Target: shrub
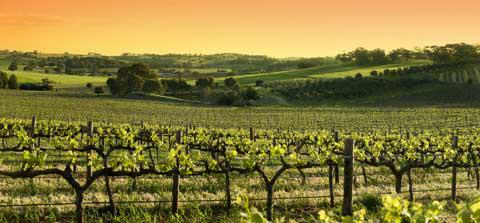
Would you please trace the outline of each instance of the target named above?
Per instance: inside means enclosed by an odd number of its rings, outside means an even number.
[[[358,201],[359,203],[366,208],[368,212],[375,213],[381,210],[382,206],[383,206],[382,202],[382,198],[379,195],[375,194],[366,194],[362,196],[358,199]]]
[[[8,70],[13,71],[17,70],[18,68],[16,61],[12,61],[14,62],[11,62],[8,68]]]
[[[240,99],[239,95],[235,92],[233,91],[229,91],[231,92],[225,92],[221,93],[217,100],[217,103],[221,105],[233,105],[235,101],[239,100]]]
[[[257,86],[261,86],[265,83],[264,82],[263,80],[256,80],[256,86],[259,87]]]
[[[144,84],[143,87],[143,91],[149,93],[160,93],[162,91],[162,87],[161,83],[157,80],[153,79],[147,79]]]
[[[4,72],[0,71],[0,88],[6,88],[8,85],[8,75]]]
[[[94,93],[97,94],[104,94],[105,92],[104,87],[100,86],[98,86],[94,88]]]
[[[26,71],[33,71],[33,68],[35,67],[28,65],[24,67],[23,70]]]
[[[52,84],[55,82],[51,80],[50,80],[47,78],[43,78],[42,80],[42,84]]]
[[[246,88],[243,92],[243,99],[248,100],[255,100],[259,99],[259,95],[256,89],[250,86]]]
[[[19,89],[23,90],[27,90],[44,91],[49,91],[53,90],[53,85],[49,84],[44,84],[28,83],[24,83],[19,86]]]
[[[92,88],[93,86],[93,84],[89,82],[89,83],[86,84],[87,89],[88,88]]]

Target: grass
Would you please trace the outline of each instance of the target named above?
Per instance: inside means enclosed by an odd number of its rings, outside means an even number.
[[[462,125],[467,122],[474,123],[480,123],[480,109],[478,105],[469,105],[459,104],[468,100],[469,92],[473,94],[472,102],[479,98],[478,86],[472,86],[471,91],[465,91],[463,86],[456,84],[454,90],[447,86],[434,86],[430,89],[418,89],[398,95],[352,100],[325,102],[306,102],[302,105],[296,104],[290,105],[251,107],[246,108],[205,106],[169,99],[162,99],[138,98],[134,99],[116,98],[105,95],[96,96],[92,92],[78,93],[83,90],[87,91],[85,86],[74,91],[42,92],[14,90],[0,90],[0,117],[23,117],[28,119],[35,114],[40,119],[72,120],[85,121],[89,120],[98,121],[106,121],[118,123],[138,123],[141,119],[148,123],[160,123],[176,125],[193,125],[197,126],[259,128],[308,129],[331,128],[346,129],[383,128],[406,126],[422,127]],[[431,98],[437,98],[438,102],[432,101]],[[459,96],[464,99],[458,101]]]
[[[107,77],[103,76],[83,76],[77,75],[57,74],[49,73],[49,74],[32,71],[22,71],[23,67],[19,65],[19,70],[13,72],[8,70],[8,65],[2,64],[4,65],[0,65],[0,70],[5,72],[10,75],[14,73],[17,77],[19,83],[41,83],[43,78],[47,78],[50,80],[55,82],[54,86],[57,88],[67,88],[71,87],[84,86],[88,83],[99,84],[105,84]]]
[[[235,207],[232,214],[228,215],[224,210],[224,202],[212,202],[202,203],[192,200],[223,200],[225,196],[224,190],[223,176],[213,176],[182,178],[180,185],[180,201],[193,201],[180,203],[180,222],[190,222],[187,216],[192,215],[199,222],[238,222],[239,208]],[[74,192],[62,178],[39,178],[32,181],[20,179],[15,179],[2,178],[0,182],[1,188],[0,201],[5,204],[57,203],[74,202]],[[137,179],[136,188],[132,188],[133,180],[128,178],[114,178],[111,183],[115,201],[155,201],[162,200],[169,201],[171,196],[171,177],[142,177]],[[328,196],[328,180],[325,168],[314,168],[305,170],[306,180],[304,185],[297,170],[290,170],[283,174],[275,185],[275,198]],[[436,171],[416,169],[412,173],[414,186],[414,190],[446,189],[438,191],[414,193],[416,200],[426,203],[432,200],[448,200],[451,175],[448,171]],[[64,219],[62,222],[71,220],[74,206],[54,206],[46,207],[5,208],[0,213],[0,219],[8,220],[14,216],[32,222],[40,222],[44,218]],[[314,215],[321,209],[328,209],[326,204],[328,197],[323,198],[297,199],[281,199],[275,200],[275,214],[299,220],[310,214]],[[354,191],[355,195],[389,193],[393,191],[393,177],[386,168],[367,167],[368,184],[366,185],[359,169],[357,169]],[[261,178],[255,174],[244,175],[232,174],[232,195],[233,199],[240,194],[247,194],[250,198],[252,204],[262,210],[266,194],[264,184]],[[141,217],[142,222],[156,222],[152,219],[155,215],[157,219],[168,219],[170,203],[151,203],[130,205],[119,205],[120,212],[118,217],[129,218]],[[109,200],[105,193],[104,182],[100,179],[85,194],[85,203],[87,207],[87,218],[97,219],[108,216],[97,211],[102,205],[88,205],[89,202],[105,202]],[[475,179],[467,177],[466,173],[460,170],[457,176],[458,188],[462,188],[475,186]],[[458,189],[458,198],[465,200],[480,195],[479,191],[472,189]],[[336,199],[337,209],[341,203],[342,186],[341,182],[333,186]],[[364,206],[364,196],[354,196],[356,204]],[[407,191],[407,183],[404,179],[403,190]],[[35,215],[21,216],[27,212]],[[401,196],[407,197],[409,193],[402,193]],[[137,209],[131,211],[132,206]]]

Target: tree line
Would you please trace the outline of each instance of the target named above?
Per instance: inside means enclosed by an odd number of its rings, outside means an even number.
[[[402,61],[407,61],[411,59],[429,59],[438,64],[453,64],[477,62],[480,61],[480,46],[472,45],[464,43],[460,43],[456,44],[448,44],[441,46],[429,46],[422,48],[418,48],[415,50],[410,50],[403,48],[394,49],[387,53],[384,49],[378,49],[368,50],[362,47],[361,47],[349,52],[338,54],[335,58],[341,62],[348,63],[352,62],[359,66],[374,65],[381,65],[390,63],[394,63]]]

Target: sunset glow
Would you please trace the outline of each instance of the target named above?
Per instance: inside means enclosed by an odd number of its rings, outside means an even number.
[[[0,48],[5,49],[62,53],[66,51],[74,53],[94,52],[108,54],[118,54],[126,52],[145,53],[201,53],[206,54],[228,52],[263,54],[277,57],[300,56],[327,56],[358,47],[391,49],[397,47],[410,47],[460,42],[465,42],[475,44],[480,43],[480,2],[476,0],[459,0],[455,1],[437,0],[410,0],[396,1],[374,0],[339,0],[333,1],[313,0],[127,0],[0,0]]]

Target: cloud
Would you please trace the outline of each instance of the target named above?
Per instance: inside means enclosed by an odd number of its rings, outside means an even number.
[[[6,25],[25,26],[51,25],[65,24],[63,23],[67,22],[62,18],[58,16],[44,15],[16,15],[0,14],[0,24]]]

